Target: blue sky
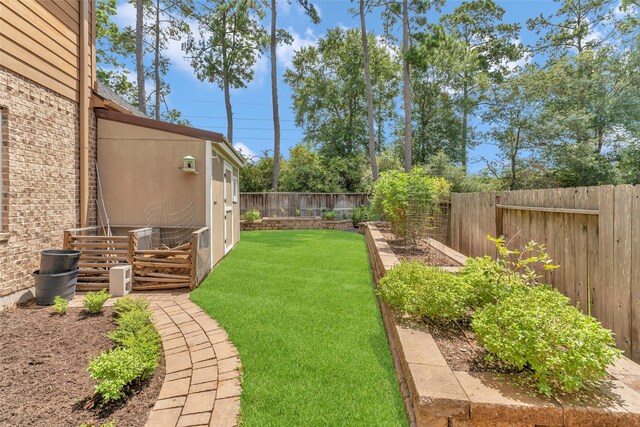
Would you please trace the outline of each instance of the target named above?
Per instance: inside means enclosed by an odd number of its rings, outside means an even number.
[[[302,47],[312,45],[329,29],[337,26],[350,27],[359,27],[359,18],[348,11],[356,4],[342,0],[314,0],[320,12],[322,23],[314,25],[295,4],[290,5],[285,1],[280,2],[278,21],[279,26],[288,30],[294,36],[294,43],[289,46],[282,46],[278,48],[279,89],[283,155],[288,158],[288,150],[303,138],[303,130],[295,126],[293,112],[291,108],[291,90],[282,80],[283,71],[290,65],[294,52]],[[195,127],[226,133],[226,119],[222,92],[216,85],[198,81],[181,51],[179,41],[172,41],[166,54],[172,61],[167,79],[172,89],[167,100],[171,108],[177,108]],[[244,89],[233,91],[231,96],[234,109],[234,143],[246,152],[256,154],[273,148],[273,134],[269,58],[266,53],[255,66],[255,79]],[[518,22],[522,27],[521,42],[534,43],[535,36],[526,30],[526,20],[541,13],[550,14],[556,10],[558,4],[550,0],[513,0],[497,2],[506,10],[504,21],[509,23]],[[497,151],[491,144],[481,144],[472,151],[470,169],[474,171],[485,167],[480,157],[493,158]],[[127,0],[118,0],[118,15],[113,20],[120,26],[135,24],[135,10]],[[367,18],[368,30],[380,35],[383,31],[378,12],[374,10]],[[441,12],[446,13],[460,5],[461,1],[448,1]],[[428,16],[429,21],[436,22],[439,14],[433,10]]]

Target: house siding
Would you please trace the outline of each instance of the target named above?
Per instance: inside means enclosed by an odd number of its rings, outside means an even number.
[[[44,0],[0,0],[0,51],[1,65],[30,79],[72,100],[78,101],[80,94],[79,88],[81,29],[80,2],[76,0],[72,1]],[[88,36],[87,45],[89,86],[91,86],[95,76],[95,47],[93,43],[94,19],[94,0],[88,0]]]
[[[3,109],[4,121],[3,158],[3,222],[7,222],[2,232],[5,240],[0,240],[0,305],[9,300],[8,296],[32,287],[34,283],[30,273],[38,269],[40,250],[62,247],[63,230],[79,226],[80,220],[79,109],[78,103],[0,65],[0,105]],[[89,152],[90,224],[96,224],[96,153],[97,149],[95,117],[91,109],[89,124]]]

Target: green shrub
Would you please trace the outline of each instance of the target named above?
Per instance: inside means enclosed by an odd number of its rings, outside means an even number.
[[[109,338],[119,345],[127,347],[136,344],[136,340],[144,341],[145,343],[150,342],[159,341],[159,337],[150,319],[151,313],[147,310],[136,310],[123,313],[116,321],[119,327],[114,331],[109,334]]]
[[[89,422],[80,424],[80,427],[98,427],[93,421],[89,421]],[[99,427],[116,427],[116,424],[114,420],[104,424],[101,424]]]
[[[394,170],[383,172],[373,186],[373,193],[372,208],[385,219],[391,222],[394,233],[400,237],[404,238],[406,234],[407,212],[410,206],[414,210],[430,215],[439,210],[439,201],[447,196],[449,192],[449,185],[446,180],[429,176],[429,172],[425,168],[416,167],[410,173],[400,172]]]
[[[488,256],[475,258],[468,258],[465,265],[458,273],[459,277],[463,280],[471,287],[473,295],[472,304],[475,308],[479,308],[487,304],[493,304],[503,299],[512,293],[516,289],[521,286],[525,286],[524,281],[520,279],[518,275],[504,268],[497,262],[493,260]]]
[[[259,210],[255,209],[248,209],[244,214],[244,219],[249,222],[253,222],[260,219],[261,218],[261,214]]]
[[[88,292],[83,300],[84,309],[90,314],[97,314],[101,312],[104,304],[110,297],[111,299],[111,294],[106,293],[106,289],[102,289],[98,292]]]
[[[418,262],[402,262],[389,271],[379,282],[378,294],[382,300],[396,309],[436,319],[447,320],[454,320],[462,318],[467,314],[470,301],[472,296],[470,286],[458,277],[434,267],[429,267]]]
[[[496,260],[492,260],[489,256],[468,259],[464,268],[459,272],[459,276],[472,287],[474,295],[472,304],[476,309],[488,304],[497,303],[521,287],[526,286],[537,286],[540,278],[538,271],[558,268],[559,266],[553,265],[544,245],[538,244],[533,241],[528,242],[521,250],[510,250],[505,246],[503,238],[494,238],[487,236],[496,246],[498,256]],[[535,265],[539,267],[536,271]]]
[[[66,299],[60,296],[56,296],[54,299],[54,304],[51,308],[60,315],[65,315],[67,311],[69,303],[70,302]]]
[[[573,306],[568,305],[569,299],[558,292],[544,285],[529,287],[520,287],[496,304],[488,304],[474,314],[472,325],[480,343],[494,356],[507,365],[519,369],[530,368],[539,391],[549,396],[555,392],[574,392],[606,377],[606,367],[614,362],[621,352],[615,348],[615,343],[611,332],[603,328],[597,320],[590,316],[586,316]]]
[[[352,219],[354,227],[358,227],[358,224],[365,222],[377,220],[378,218],[377,214],[371,207],[363,205],[355,208],[352,213]]]
[[[148,378],[153,372],[155,368],[149,365],[149,361],[142,357],[133,348],[117,347],[101,354],[90,362],[89,367],[90,377],[100,382],[95,388],[95,392],[100,395],[105,403],[117,400],[124,397],[124,389],[126,385],[139,378],[141,379]]]
[[[156,370],[161,351],[161,339],[151,320],[151,313],[148,308],[148,303],[131,298],[122,298],[116,305],[117,323],[119,327],[108,336],[116,343],[117,347],[103,353],[91,361],[88,369],[91,377],[100,382],[94,389],[105,403],[119,399],[124,396],[124,388],[134,380],[150,378]]]
[[[126,296],[121,298],[120,298],[115,302],[114,307],[116,315],[120,316],[128,312],[132,311],[145,310],[149,307],[149,303],[146,299],[140,298],[134,298],[130,296]]]
[[[332,210],[322,211],[322,219],[328,221],[332,221],[337,219],[337,213],[334,211]]]

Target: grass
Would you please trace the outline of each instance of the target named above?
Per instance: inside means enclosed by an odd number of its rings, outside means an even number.
[[[382,321],[375,299],[364,239],[360,234],[329,230],[304,231],[254,231],[241,233],[241,242],[214,270],[202,285],[190,297],[223,326],[240,353],[244,371],[241,401],[243,426],[310,425],[403,426],[407,422]]]

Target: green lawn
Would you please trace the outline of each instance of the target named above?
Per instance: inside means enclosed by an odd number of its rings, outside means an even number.
[[[244,368],[243,393],[240,401],[244,426],[321,426],[399,426],[407,424],[403,406],[383,325],[374,295],[364,239],[360,234],[329,230],[304,231],[254,231],[242,233],[240,243],[214,270],[202,285],[190,297],[223,326],[238,349]]]

